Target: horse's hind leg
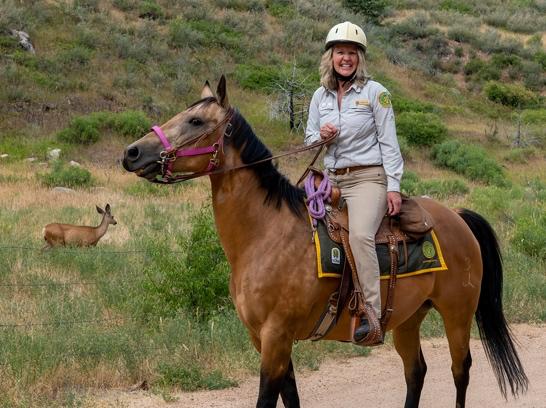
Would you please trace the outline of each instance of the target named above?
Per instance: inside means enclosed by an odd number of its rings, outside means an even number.
[[[428,304],[424,304],[407,320],[402,324],[393,330],[393,336],[395,348],[403,360],[404,372],[407,388],[406,398],[404,408],[418,408],[427,368],[421,348],[419,332],[420,326],[430,307]]]
[[[467,388],[469,383],[469,371],[472,364],[472,360],[469,346],[470,330],[472,319],[472,314],[466,319],[458,319],[453,316],[447,317],[442,314],[449,346],[452,362],[451,370],[456,388],[456,408],[464,408],[465,404]],[[462,316],[461,311],[459,310],[458,316]]]

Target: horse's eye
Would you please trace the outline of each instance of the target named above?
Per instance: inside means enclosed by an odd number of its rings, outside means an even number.
[[[203,125],[203,121],[199,118],[194,118],[190,119],[189,123],[195,126],[199,126]]]

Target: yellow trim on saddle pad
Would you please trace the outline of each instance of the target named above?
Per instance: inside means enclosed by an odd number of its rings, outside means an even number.
[[[315,247],[318,278],[340,278],[342,269],[345,262],[345,255],[342,247],[332,241],[328,241],[330,245],[326,245],[326,249],[332,251],[328,256],[328,260],[336,258],[339,262],[335,262],[335,267],[332,262],[330,264],[335,272],[331,271],[324,271],[323,266],[322,251],[320,237],[324,239],[327,235],[324,224],[319,224],[317,228],[313,231],[313,239]],[[421,248],[422,255],[425,259],[421,261],[421,265],[427,263],[435,265],[429,268],[424,268],[405,273],[398,273],[396,277],[401,278],[419,275],[421,274],[442,271],[448,269],[438,240],[435,233],[432,229],[428,235],[428,241],[426,237]],[[384,271],[380,277],[383,280],[389,279],[389,275]],[[340,255],[338,260],[333,254],[339,253]],[[319,228],[322,232],[319,238]],[[312,220],[309,216],[310,222],[312,226]]]
[[[430,230],[431,236],[434,243],[434,248],[437,254],[438,260],[440,262],[440,266],[429,268],[422,269],[415,271],[401,274],[397,274],[397,278],[401,278],[413,276],[422,274],[427,273],[441,271],[448,269],[444,259],[443,254],[436,235],[434,230]],[[381,280],[385,280],[389,279],[389,275],[381,276],[380,277]]]
[[[340,278],[341,274],[324,272],[322,268],[321,253],[320,242],[318,234],[318,230],[313,231],[313,240],[315,245],[316,251],[317,262],[318,276],[320,278],[331,277],[336,278]]]

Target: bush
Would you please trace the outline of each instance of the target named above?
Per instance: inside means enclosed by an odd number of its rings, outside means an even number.
[[[444,140],[447,135],[447,129],[438,115],[432,113],[418,112],[403,112],[396,118],[396,125],[398,133],[406,139],[410,145],[421,146],[431,146]]]
[[[97,142],[100,136],[99,123],[96,118],[91,116],[85,117],[77,117],[71,120],[68,127],[60,131],[57,135],[58,140],[68,143],[88,145]]]
[[[178,243],[183,249],[183,256],[163,256],[168,249],[161,249],[156,242],[150,254],[152,264],[147,267],[147,274],[150,279],[143,289],[147,292],[146,298],[154,312],[166,316],[173,316],[181,310],[185,310],[190,314],[201,319],[206,319],[219,310],[231,305],[228,287],[230,269],[219,242],[214,226],[214,222],[210,208],[205,207],[190,219],[191,227],[191,232],[181,237]]]
[[[397,115],[403,112],[420,112],[439,113],[440,109],[432,103],[401,97],[403,96],[396,96],[392,101],[393,109]]]
[[[139,137],[149,131],[151,127],[151,122],[143,112],[130,110],[128,111],[122,112],[114,116],[113,121],[113,129],[122,136],[126,136]]]
[[[61,161],[55,161],[51,172],[43,174],[38,174],[38,178],[45,186],[52,187],[59,186],[73,188],[91,186],[93,182],[91,175],[89,171],[79,166],[73,166],[67,165]]]
[[[473,10],[473,9],[470,5],[463,1],[451,0],[442,0],[440,4],[440,10],[452,10],[458,12],[462,14],[472,14]]]
[[[538,96],[521,85],[513,84],[504,84],[492,81],[489,81],[484,88],[484,91],[488,99],[497,103],[516,108],[526,107],[536,105],[538,104],[539,100]]]
[[[235,70],[234,75],[239,84],[244,88],[255,90],[271,91],[275,82],[279,79],[279,69],[271,66],[262,66],[246,64],[238,64]]]
[[[450,140],[438,145],[434,146],[431,153],[434,161],[437,165],[448,168],[473,180],[477,180],[499,186],[506,186],[508,183],[504,175],[502,168],[494,159],[487,155],[486,151],[476,146],[463,144],[456,140]]]
[[[387,0],[343,0],[342,5],[347,8],[356,13],[359,13],[369,17],[370,20],[376,22],[385,16],[386,12],[387,4]]]
[[[527,208],[527,210],[519,217],[515,221],[515,230],[511,242],[515,247],[524,253],[531,256],[536,257],[542,260],[546,260],[546,214],[539,208]]]
[[[420,180],[416,173],[409,171],[405,171],[401,183],[401,189],[403,193],[412,196],[426,195],[435,197],[441,199],[456,195],[462,195],[468,193],[469,189],[463,181],[458,179],[444,180]]]
[[[143,112],[129,110],[117,114],[108,112],[95,112],[89,115],[77,117],[71,120],[68,127],[60,131],[57,135],[58,140],[68,143],[88,145],[99,141],[101,131],[112,130],[123,136],[137,136],[141,135],[149,130],[151,126],[151,122]]]
[[[145,18],[149,19],[154,20],[161,18],[164,16],[163,10],[162,10],[161,6],[156,3],[155,0],[145,0],[140,3],[138,16],[141,18]]]
[[[478,58],[471,58],[465,65],[463,70],[466,76],[468,76],[480,81],[485,81],[496,80],[500,79],[501,75],[501,69],[494,64],[490,64]]]
[[[391,29],[394,34],[409,39],[416,39],[425,38],[436,34],[440,31],[432,25],[428,16],[423,13],[418,13],[398,23],[393,25]]]

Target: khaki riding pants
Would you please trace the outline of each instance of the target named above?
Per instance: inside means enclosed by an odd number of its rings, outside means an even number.
[[[347,174],[337,175],[330,173],[331,180],[340,188],[342,196],[346,201],[348,207],[349,235],[349,241],[355,260],[358,276],[365,301],[371,304],[379,319],[381,315],[381,305],[379,268],[375,244],[375,235],[387,210],[387,180],[383,166],[370,166]]]

